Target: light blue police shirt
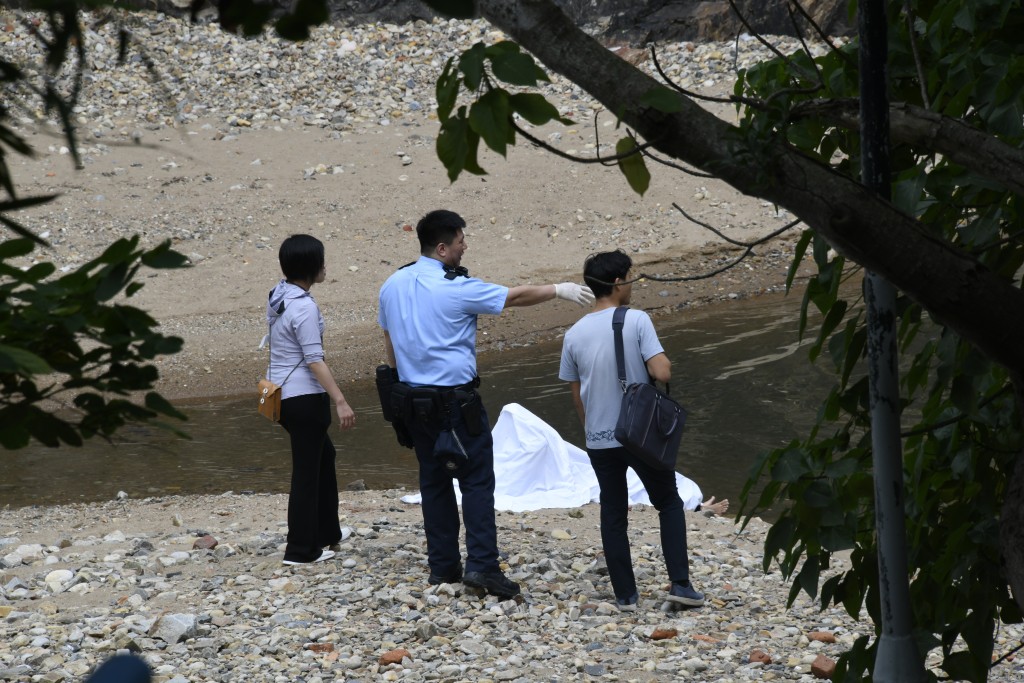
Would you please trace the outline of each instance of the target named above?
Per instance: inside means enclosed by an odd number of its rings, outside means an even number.
[[[414,386],[456,386],[468,383],[476,376],[476,338],[477,318],[479,314],[499,314],[503,311],[509,288],[462,276],[447,280],[442,262],[422,255],[415,263],[398,270],[387,279],[380,290],[378,321],[383,330],[389,333],[394,348],[399,376],[402,381]]]

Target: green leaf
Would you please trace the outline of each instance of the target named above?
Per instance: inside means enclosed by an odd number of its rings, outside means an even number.
[[[35,245],[31,239],[23,238],[18,239],[10,239],[0,243],[0,260],[23,256],[29,254],[33,250]]]
[[[477,133],[492,150],[504,156],[506,155],[506,147],[510,125],[510,113],[508,93],[502,89],[492,89],[471,105],[469,113],[469,124],[472,130]]]
[[[792,518],[784,517],[771,526],[766,535],[764,546],[763,565],[766,572],[769,567],[772,560],[781,552],[788,549],[792,546],[796,523]]]
[[[817,596],[820,573],[820,567],[819,560],[817,556],[807,558],[796,579],[796,583],[807,595],[813,599]]]
[[[95,292],[96,301],[104,302],[110,300],[120,292],[128,280],[128,268],[126,264],[122,263],[110,269],[101,280]]]
[[[458,111],[456,116],[450,117],[443,122],[435,144],[438,157],[447,170],[450,182],[454,182],[465,167],[468,150],[467,134],[471,132],[466,117],[466,109],[463,105]]]
[[[826,508],[833,503],[834,499],[833,493],[829,485],[825,482],[821,480],[817,480],[810,483],[805,490],[803,494],[803,502],[811,508],[822,509]]]
[[[664,86],[658,86],[645,92],[639,99],[639,105],[646,107],[650,107],[665,113],[677,113],[683,110],[683,102],[681,94]]]
[[[533,125],[542,125],[552,120],[560,120],[558,109],[541,95],[534,93],[518,93],[508,96],[509,107]]]
[[[536,86],[539,81],[549,81],[544,71],[537,66],[530,55],[519,52],[505,52],[491,56],[492,70],[495,77],[509,84],[521,86]]]
[[[478,153],[480,136],[470,129],[466,129],[466,152],[464,164],[464,170],[477,175],[487,175],[487,172],[478,164]]]
[[[275,24],[276,31],[283,38],[293,41],[303,41],[310,37],[309,28],[325,23],[330,19],[329,8],[324,0],[296,0],[293,5],[291,11],[279,18]],[[256,35],[259,31],[252,33],[248,22],[245,29],[247,35]]]
[[[794,254],[788,270],[785,284],[787,293],[791,290],[793,281],[801,265],[808,246],[815,233],[810,229],[805,229],[802,233],[794,249]]]
[[[812,363],[816,360],[820,352],[825,341],[842,321],[846,313],[848,303],[844,300],[837,300],[831,307],[825,317],[820,327],[818,339],[809,352],[809,357]]]
[[[483,43],[478,42],[469,49],[463,52],[459,60],[459,70],[463,73],[465,84],[468,90],[476,92],[480,87],[484,72],[484,60],[486,53]]]
[[[437,112],[439,120],[443,125],[454,109],[461,81],[456,70],[452,67],[454,59],[449,57],[435,86],[435,95],[438,106]]]
[[[169,269],[189,267],[187,256],[173,250],[170,240],[166,240],[151,250],[142,253],[140,257],[141,263],[148,267],[156,269]]]
[[[974,17],[973,14],[973,8],[970,3],[966,3],[954,17],[954,25],[969,33],[973,33],[975,29]]]
[[[274,7],[268,3],[244,2],[223,2],[218,5],[218,22],[225,31],[234,34],[241,28],[244,35],[253,36],[260,34],[272,15]],[[289,30],[286,21],[285,30]]]
[[[30,351],[5,344],[0,344],[0,373],[17,373],[26,375],[45,374],[53,372],[53,368],[41,357]]]
[[[180,420],[187,421],[188,417],[183,413],[178,410],[169,402],[157,392],[148,392],[145,397],[145,403],[146,407],[158,413],[174,417]]]
[[[617,159],[619,169],[626,178],[629,185],[634,191],[642,196],[649,187],[651,177],[644,160],[635,141],[627,137],[619,140],[616,145],[616,155],[629,155]]]
[[[800,480],[808,471],[803,452],[794,448],[783,453],[771,469],[771,475],[773,480],[789,483],[794,483]]]

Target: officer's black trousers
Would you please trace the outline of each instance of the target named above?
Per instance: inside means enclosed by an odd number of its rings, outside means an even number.
[[[478,436],[470,436],[465,428],[457,400],[453,396],[446,402],[451,423],[468,454],[468,462],[455,472],[462,496],[462,515],[466,529],[466,572],[493,572],[499,570],[494,503],[493,443],[485,410],[480,406],[483,428]],[[457,570],[461,558],[459,544],[460,522],[452,475],[434,454],[434,445],[438,434],[446,422],[442,416],[428,424],[415,420],[407,422],[415,443],[415,450],[419,464],[419,477],[425,533],[428,546],[428,560],[432,574],[448,577]]]

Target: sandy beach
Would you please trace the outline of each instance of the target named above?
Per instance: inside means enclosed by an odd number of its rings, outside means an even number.
[[[50,259],[65,269],[86,262],[116,238],[137,234],[150,246],[168,238],[192,263],[188,269],[141,274],[145,287],[132,300],[186,342],[183,352],[159,360],[160,390],[170,398],[240,395],[251,391],[266,365],[266,351],[256,351],[263,333],[266,293],[278,279],[277,248],[286,235],[312,233],[326,243],[328,280],[313,291],[327,319],[326,358],[340,381],[369,377],[384,355],[375,313],[379,287],[390,273],[419,255],[413,225],[428,210],[447,207],[466,217],[468,250],[464,263],[473,275],[507,285],[581,280],[583,258],[594,251],[622,248],[632,256],[639,272],[670,277],[694,277],[716,270],[743,251],[683,217],[671,204],[739,241],[757,240],[793,218],[720,183],[652,164],[652,187],[642,198],[631,191],[616,167],[570,163],[521,140],[505,158],[482,150],[486,177],[467,175],[450,184],[434,150],[433,84],[445,59],[480,38],[499,39],[483,22],[323,28],[300,49],[277,41],[245,41],[225,36],[217,27],[140,14],[131,27],[142,44],[167,53],[159,88],[136,66],[118,67],[112,57],[114,35],[109,24],[86,34],[98,50],[79,110],[81,170],[75,170],[63,140],[53,128],[24,116],[24,132],[38,154],[35,159],[14,158],[11,169],[23,195],[58,193],[60,199],[19,217],[52,244],[26,260]],[[682,283],[649,283],[635,289],[634,304],[656,315],[781,287],[798,229],[761,248],[740,266],[711,278]],[[564,151],[591,160],[623,134],[575,87],[556,78],[544,93],[579,125],[551,125],[532,132]],[[557,302],[480,319],[481,353],[558,336],[583,313],[576,305]],[[712,95],[732,90],[727,46],[667,46],[666,69]],[[34,56],[33,44],[18,25],[12,33],[0,33],[0,47]],[[709,103],[725,117],[736,116],[730,107]],[[745,46],[744,62],[757,57],[756,46]],[[297,88],[296,73],[311,81]]]

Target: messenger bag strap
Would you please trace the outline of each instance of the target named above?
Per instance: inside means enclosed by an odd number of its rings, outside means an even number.
[[[622,331],[625,317],[628,307],[621,306],[616,308],[613,314],[613,319],[612,324],[614,335],[615,352],[616,358],[618,377],[621,388],[624,394],[627,388],[624,358],[623,338]]]
[[[621,389],[625,394],[627,387],[624,358],[623,336],[622,331],[628,306],[620,306],[615,309],[612,324],[614,335],[615,350],[618,375]],[[665,383],[665,394],[670,395],[670,387],[669,383]],[[648,376],[649,383],[655,384],[654,380]]]

